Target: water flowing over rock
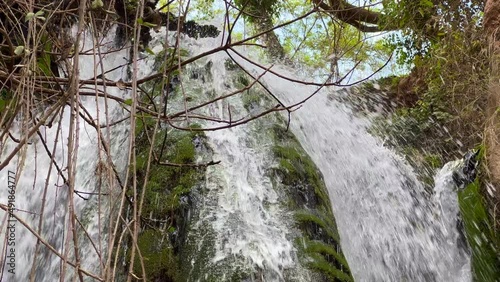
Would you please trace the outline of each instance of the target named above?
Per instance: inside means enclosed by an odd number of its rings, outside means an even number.
[[[328,188],[341,239],[343,249],[356,281],[470,281],[470,259],[466,253],[459,251],[460,247],[453,243],[457,230],[451,232],[444,229],[440,221],[455,222],[455,218],[440,218],[438,205],[431,201],[412,171],[401,158],[383,146],[373,137],[366,133],[367,121],[355,117],[346,106],[327,99],[327,93],[321,92],[306,103],[302,108],[292,113],[292,130],[323,174]],[[289,82],[268,74],[263,79],[286,105],[299,101],[314,91],[313,87],[298,85],[291,87]],[[279,71],[293,77],[291,73],[284,70]]]
[[[16,172],[19,179],[16,185],[15,213],[30,226],[52,247],[61,255],[70,252],[69,258],[74,262],[73,241],[69,228],[68,209],[68,188],[58,170],[65,170],[65,167],[50,167],[52,151],[54,150],[54,160],[61,165],[66,165],[70,112],[67,106],[62,115],[61,126],[41,127],[39,135],[34,137],[24,153],[20,153],[0,174],[0,182],[7,183],[8,171]],[[98,137],[94,127],[84,126],[85,122],[81,117],[79,140],[75,190],[82,192],[79,197],[75,194],[75,210],[88,234],[79,234],[81,265],[82,269],[98,273],[101,268],[97,253],[106,253],[108,235],[104,232],[109,226],[109,210],[113,208],[113,201],[121,189],[116,178],[106,179],[102,175],[115,175],[105,153],[98,150]],[[55,281],[59,279],[62,260],[44,245],[36,252],[37,238],[17,221],[15,234],[16,271],[15,277],[5,272],[3,277],[9,281],[29,281],[30,273],[35,270],[35,281]],[[111,140],[110,155],[119,177],[123,177],[127,156],[121,149],[128,146],[128,130],[126,124],[121,124],[108,131],[102,130],[103,137],[109,135]],[[96,102],[95,97],[82,97],[82,102],[93,118],[97,118],[98,111],[101,125],[106,124],[105,112],[109,112],[109,123],[115,122],[126,115],[117,102],[100,99]],[[126,67],[128,55],[127,49],[105,55],[101,63],[108,79],[118,80],[127,78]],[[80,58],[80,70],[82,79],[94,77],[95,60],[93,55],[85,55]],[[9,139],[2,147],[2,159],[18,144]],[[126,99],[127,93],[116,88],[108,88],[108,93]],[[85,33],[84,48],[91,49],[93,45],[91,33]],[[103,50],[114,50],[113,42],[114,36],[109,36]],[[1,203],[6,203],[8,194],[6,189],[1,189],[0,194]],[[65,277],[73,277],[74,268],[68,266]],[[12,128],[13,136],[20,136],[20,128]],[[7,218],[8,214],[1,209],[1,218]],[[41,217],[43,221],[40,231],[37,226]],[[91,196],[100,193],[109,195],[106,197]],[[6,233],[1,232],[2,242]],[[101,208],[96,208],[102,199]],[[36,256],[36,261],[32,269],[33,260]],[[70,244],[65,247],[66,240]],[[22,171],[17,171],[18,166]]]
[[[291,115],[290,131],[285,116],[274,114],[240,126],[202,134],[189,132],[177,136],[167,124],[160,125],[159,135],[169,139],[172,159],[200,164],[212,161],[212,165],[197,169],[159,170],[152,181],[155,185],[146,217],[155,228],[144,227],[137,243],[152,250],[144,252],[150,273],[165,280],[196,281],[366,281],[471,281],[470,257],[459,229],[458,209],[450,165],[436,175],[434,195],[429,195],[418,181],[413,171],[402,159],[366,131],[370,121],[354,115],[348,107],[327,97],[336,93],[334,89],[322,89]],[[24,157],[11,164],[15,169],[17,162],[24,161],[23,171],[17,184],[16,213],[32,226],[42,215],[45,219],[41,234],[58,252],[65,253],[63,244],[67,235],[66,190],[56,171],[48,172],[47,165],[50,161],[38,139],[34,138]],[[174,84],[169,111],[174,112],[248,85],[248,76],[228,67],[226,54],[218,53],[200,60],[184,69],[183,83],[188,97],[183,96]],[[275,102],[262,89],[249,91],[212,104],[196,113],[218,117],[254,115]],[[77,187],[89,192],[98,192],[95,174],[98,163],[95,130],[81,128],[77,180]],[[312,86],[292,83],[267,73],[261,80],[285,104],[290,105],[306,98],[318,89]],[[76,199],[77,211],[84,219],[89,236],[106,248],[108,235],[98,223],[105,220],[108,211],[96,212],[96,196],[89,195],[87,201]],[[127,125],[114,127],[109,133],[112,141],[111,156],[121,178],[126,170],[126,155],[122,152],[129,142]],[[61,260],[43,247],[36,263],[37,281],[58,281]],[[17,268],[24,269],[31,267],[36,238],[18,224]],[[82,235],[82,267],[97,273],[103,269],[93,247]],[[186,38],[183,42],[191,56],[209,50],[221,42],[220,38],[195,40]],[[111,69],[127,63],[128,53],[124,52],[106,55],[105,69]],[[155,67],[155,57],[142,53],[144,59],[139,64],[141,77],[150,74]],[[94,76],[94,63],[91,56],[82,62],[81,76]],[[153,52],[160,53],[165,34],[153,35],[150,45]],[[105,75],[110,80],[128,80],[124,66]],[[88,97],[83,102],[98,115],[97,104],[102,111],[105,101]],[[113,121],[122,118],[125,112],[117,104],[110,102],[109,111]],[[63,164],[66,137],[59,134],[56,157]],[[45,128],[43,134],[50,149],[56,140],[56,128]],[[250,74],[259,75],[266,71],[237,58]],[[44,214],[40,215],[41,201],[47,174],[49,178]],[[19,271],[15,277],[16,281],[28,281],[29,271]],[[184,120],[181,125],[196,128],[213,125],[208,122],[196,125]],[[138,170],[144,160],[143,150],[138,141]],[[278,68],[280,72],[290,77],[300,76],[293,70]],[[138,129],[136,140],[140,140],[141,132],[148,123],[143,121]],[[0,182],[7,183],[7,172],[1,171]],[[7,202],[7,191],[1,190],[1,203]],[[107,187],[109,193],[120,192],[120,187]],[[7,153],[15,143],[1,144]],[[126,98],[127,92],[115,90],[115,95]],[[128,264],[127,254],[123,254],[119,263]],[[91,36],[87,36],[87,44],[91,44]],[[68,134],[65,126],[61,132]],[[149,91],[156,91],[153,84]],[[127,249],[125,243],[119,248]]]

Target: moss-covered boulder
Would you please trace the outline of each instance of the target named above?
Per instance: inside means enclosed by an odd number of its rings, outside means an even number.
[[[196,164],[196,156],[202,151],[207,151],[204,134],[197,131],[182,131],[163,124],[158,126],[153,143],[154,118],[149,117],[139,117],[136,123],[136,169],[138,194],[144,193],[144,201],[141,216],[141,229],[137,243],[143,260],[147,281],[186,281],[182,273],[181,257],[184,250],[193,205],[191,193],[193,189],[198,189],[203,182],[206,166]],[[142,277],[142,267],[140,261],[136,253],[133,272]],[[151,161],[148,156],[152,147],[152,156]],[[145,175],[149,164],[149,174]],[[190,127],[197,128],[197,124]],[[130,263],[129,256],[126,263]]]
[[[326,186],[320,171],[309,157],[293,134],[280,125],[275,125],[271,129],[275,144],[272,151],[278,165],[272,171],[277,189],[284,189],[288,198],[287,202],[290,209],[294,211],[296,225],[303,235],[295,239],[295,244],[299,252],[299,257],[303,263],[318,275],[318,281],[353,281],[348,264],[341,250],[340,241]]]

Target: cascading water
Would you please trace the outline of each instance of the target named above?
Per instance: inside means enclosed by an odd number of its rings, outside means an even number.
[[[328,91],[321,91],[300,109],[292,113],[291,128],[322,172],[329,191],[342,242],[342,246],[349,263],[355,279],[359,281],[471,281],[470,258],[457,240],[459,230],[449,227],[456,225],[456,214],[441,214],[440,203],[430,200],[412,171],[401,158],[383,146],[373,137],[366,132],[368,121],[358,118],[345,106],[327,98]],[[267,74],[263,79],[285,104],[292,104],[303,99],[316,90],[314,87],[299,85],[290,86],[291,82]],[[447,166],[436,180],[436,190],[441,195],[440,202],[448,203],[458,196],[450,191],[451,174]],[[289,71],[281,69],[280,73],[293,77]],[[458,211],[456,201],[452,204],[454,211]]]
[[[51,159],[46,150],[54,154],[54,162],[58,164],[60,170],[65,171],[67,164],[67,153],[70,114],[69,107],[65,107],[59,125],[58,118],[52,127],[41,127],[40,136],[36,136],[31,139],[24,155],[20,154],[0,173],[0,181],[6,185],[10,171],[17,173],[18,181],[16,185],[14,213],[23,220],[63,257],[68,252],[68,260],[74,262],[73,241],[69,227],[68,196],[68,188],[55,166],[51,166]],[[98,152],[99,144],[96,130],[80,118],[80,132],[78,137],[78,156],[76,170],[75,189],[84,200],[75,194],[75,212],[86,229],[88,236],[82,232],[78,234],[80,263],[82,269],[95,273],[102,269],[97,253],[106,254],[107,242],[106,232],[110,202],[103,196],[98,209],[98,197],[91,194],[118,195],[121,190],[116,181],[108,182],[98,177],[107,167],[111,172],[111,166],[107,161],[107,156],[104,151]],[[34,262],[37,238],[17,221],[15,235],[15,275],[8,272],[9,266],[4,266],[2,281],[31,281],[57,281],[61,278],[62,260],[42,244]],[[106,53],[100,63],[94,55],[81,55],[80,60],[80,78],[87,79],[101,73],[101,63],[108,79],[116,81],[127,77],[126,68],[129,53],[128,49],[115,48],[114,36],[109,36],[101,42],[101,52]],[[81,103],[95,121],[99,114],[100,125],[106,125],[106,122],[113,123],[123,118],[127,113],[114,101],[94,98],[81,96]],[[121,148],[128,146],[128,130],[126,124],[120,123],[111,128],[108,133],[104,127],[101,136],[106,140],[109,132],[110,140],[110,158],[122,178],[128,156],[122,153]],[[10,139],[1,146],[2,161],[17,144]],[[83,50],[93,50],[94,45],[92,33],[85,33]],[[110,95],[126,98],[126,92],[108,86],[106,91]],[[0,192],[0,202],[7,203],[8,190],[3,188]],[[65,277],[74,277],[74,267],[68,265]],[[0,238],[4,243],[7,225],[3,224]],[[22,136],[19,128],[13,128],[11,132],[15,136]],[[8,217],[8,213],[1,209],[1,217],[4,222]],[[37,225],[41,217],[43,220],[40,232]],[[115,183],[110,188],[108,183]],[[44,139],[46,147],[41,143]],[[93,240],[95,247],[89,242]]]
[[[213,160],[222,161],[220,165],[208,167],[206,185],[208,191],[201,200],[199,218],[191,231],[197,234],[194,240],[202,243],[197,247],[200,254],[207,244],[213,249],[208,252],[211,257],[202,268],[206,275],[185,277],[190,281],[212,281],[209,277],[217,276],[216,281],[233,281],[235,275],[246,272],[255,273],[247,279],[254,281],[309,281],[308,274],[297,262],[296,250],[293,245],[290,215],[281,206],[279,192],[275,191],[270,177],[267,172],[272,165],[269,157],[271,142],[269,136],[258,134],[259,128],[257,124],[245,124],[240,126],[223,130],[207,132],[207,143],[213,152]],[[223,54],[216,54],[198,64],[211,66],[207,76],[227,79],[204,79],[201,85],[199,81],[186,82],[187,92],[202,88],[204,92],[224,93],[228,91],[229,77],[224,63],[229,58]],[[234,116],[239,116],[247,114],[240,97],[232,97],[213,104],[203,113],[220,119],[228,118],[228,106]],[[191,52],[202,52],[212,47],[214,42],[221,39],[204,39],[189,43]],[[206,230],[208,224],[209,233],[214,233],[213,238],[207,239],[206,234],[198,234],[199,230]],[[195,256],[191,262],[194,266],[202,255]]]
[[[366,132],[369,122],[353,115],[347,107],[327,98],[329,91],[324,89],[292,114],[291,129],[322,172],[329,192],[341,239],[341,244],[355,279],[361,281],[471,281],[470,258],[461,244],[456,222],[457,205],[452,187],[450,167],[445,167],[436,178],[436,197],[429,197],[404,161]],[[279,193],[274,190],[266,170],[269,166],[267,140],[254,132],[259,130],[254,124],[247,124],[240,127],[207,133],[208,142],[214,154],[214,159],[222,161],[221,165],[207,168],[208,197],[201,201],[198,221],[193,223],[192,232],[207,224],[213,233],[212,249],[206,268],[224,263],[261,272],[255,279],[266,281],[313,281],[310,275],[299,264],[293,240],[294,232],[289,213],[278,203]],[[16,214],[34,226],[40,215],[42,195],[50,161],[38,139],[28,146],[24,165],[16,189]],[[45,206],[42,234],[57,251],[64,253],[64,243],[67,235],[67,199],[66,188],[53,169],[50,174]],[[79,152],[78,169],[76,186],[91,192],[96,185],[95,172],[98,160],[95,129],[83,127],[80,132]],[[301,100],[315,91],[314,87],[296,84],[266,73],[261,80],[287,105]],[[16,235],[17,268],[31,266],[36,238],[23,228],[18,228]],[[36,281],[55,281],[59,278],[60,259],[47,251],[42,251],[37,259]],[[111,132],[113,162],[119,171],[123,171],[127,156],[117,153],[128,143],[126,126],[117,126]],[[211,70],[214,80],[204,87],[223,93],[226,75],[224,68],[225,55],[216,53]],[[87,225],[90,236],[96,241],[99,233],[94,202],[77,199],[77,212],[87,211],[89,215]],[[239,97],[221,101],[208,108],[212,115],[221,117],[228,114],[227,108],[233,107],[233,115],[244,110]],[[82,244],[82,268],[99,269],[99,262],[90,243]],[[65,165],[64,154],[69,115],[65,113],[54,159]],[[104,66],[109,70],[127,63],[128,50],[106,55],[109,60]],[[200,53],[220,42],[220,38],[194,41],[190,43],[191,53]],[[94,77],[94,63],[90,55],[88,61],[82,60],[82,77]],[[57,128],[48,128],[43,132],[48,148],[52,148],[56,138]],[[109,111],[111,122],[125,115],[118,105],[110,101]],[[106,74],[107,78],[115,81],[127,79],[123,67]],[[82,102],[95,115],[97,111],[94,99],[89,97]],[[241,64],[252,73],[260,74],[264,71],[242,60]],[[28,281],[29,272],[17,271],[14,281]],[[141,74],[152,72],[153,64],[146,61],[141,67]],[[11,150],[16,143],[8,142],[2,146],[2,154]],[[7,184],[7,171],[2,171],[0,181]],[[7,203],[7,193],[1,190],[1,203]],[[21,160],[17,159],[7,168],[13,170]],[[185,277],[189,281],[204,281],[205,276],[199,275],[196,280]],[[287,69],[279,69],[280,73],[295,77]],[[105,104],[99,100],[101,115]],[[1,211],[5,221],[8,213]],[[204,243],[200,233],[198,241]],[[115,92],[118,97],[126,94]],[[100,241],[106,247],[104,237]],[[221,279],[231,279],[222,275]]]
[[[326,89],[321,91],[301,108],[292,114],[291,128],[302,144],[323,173],[338,224],[342,245],[355,279],[361,281],[471,281],[470,258],[457,228],[457,196],[453,189],[450,166],[445,167],[436,177],[436,197],[431,198],[424,190],[410,167],[396,154],[382,145],[366,131],[369,121],[355,116],[347,107],[327,98],[332,92]],[[281,222],[275,218],[286,212],[271,204],[277,197],[264,174],[266,141],[250,133],[252,126],[244,125],[238,128],[207,133],[216,158],[222,160],[223,165],[213,168],[211,179],[216,200],[204,207],[206,218],[216,218],[212,225],[216,232],[215,253],[211,262],[213,266],[227,257],[242,256],[249,267],[272,269],[275,275],[260,277],[265,281],[276,281],[284,279],[283,270],[298,265],[287,222]],[[286,104],[290,105],[303,99],[315,91],[314,87],[289,82],[267,73],[261,80]],[[217,79],[210,85],[204,84],[205,89],[212,87],[216,93],[224,93],[224,81],[227,76],[222,63],[228,58],[220,53],[209,58],[213,63],[210,74]],[[241,107],[237,99],[218,103],[212,106],[210,114],[220,118],[228,115],[227,107],[233,107],[234,116]],[[204,39],[193,44],[200,44],[198,53],[208,50],[221,40]],[[265,72],[243,60],[237,61],[256,76]],[[292,77],[297,77],[285,69],[278,69],[279,73]],[[443,204],[454,210],[451,214],[442,212]]]

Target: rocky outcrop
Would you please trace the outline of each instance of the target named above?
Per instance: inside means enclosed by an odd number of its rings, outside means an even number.
[[[299,259],[318,276],[313,281],[354,281],[347,262],[342,252],[340,244],[340,238],[325,184],[321,173],[302,147],[296,137],[283,126],[277,124],[271,129],[274,140],[273,154],[279,165],[271,170],[275,179],[274,184],[276,189],[283,189],[288,198],[288,208],[294,212],[296,224],[303,235],[295,239],[299,252]]]

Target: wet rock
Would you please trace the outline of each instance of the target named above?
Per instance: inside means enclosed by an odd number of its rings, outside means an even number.
[[[457,186],[461,189],[465,188],[466,185],[473,182],[475,180],[477,173],[477,167],[479,163],[478,157],[480,150],[476,151],[471,151],[465,154],[463,160],[463,164],[458,170],[454,171],[453,175],[453,179]]]

